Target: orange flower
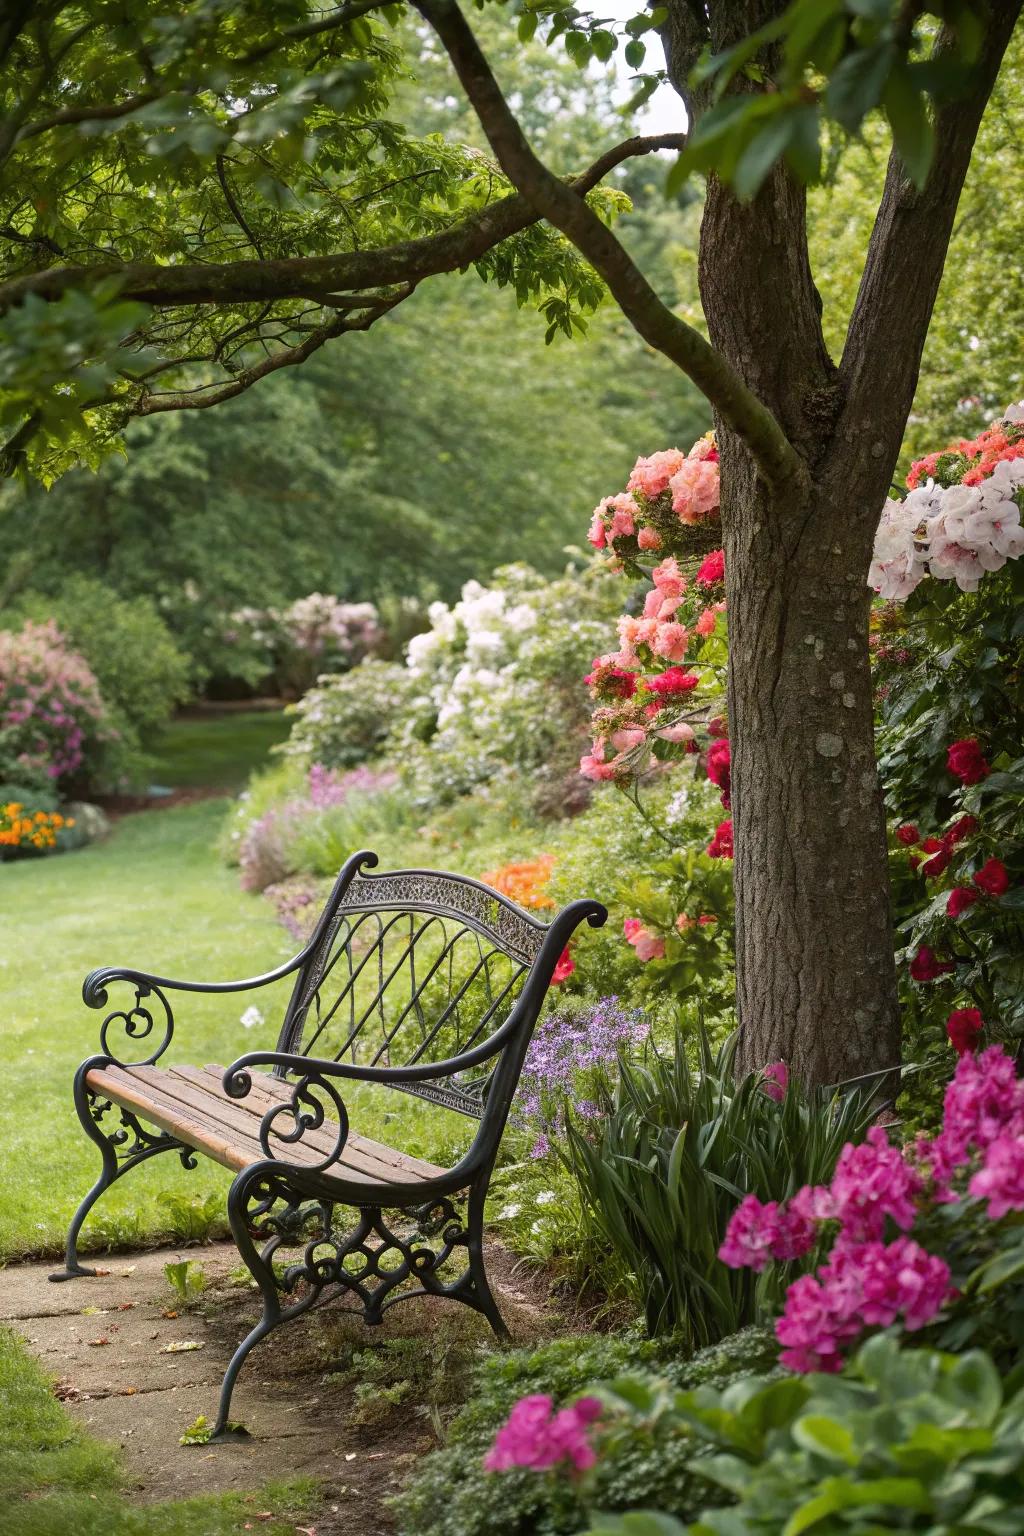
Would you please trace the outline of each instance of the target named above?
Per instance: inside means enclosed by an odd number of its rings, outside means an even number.
[[[521,906],[534,909],[552,908],[556,903],[546,895],[544,889],[554,867],[555,859],[553,855],[545,854],[531,860],[508,864],[496,870],[480,875],[481,880]]]

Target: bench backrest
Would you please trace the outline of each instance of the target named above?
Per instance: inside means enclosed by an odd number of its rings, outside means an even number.
[[[580,920],[603,921],[604,911],[594,902],[576,902],[547,924],[474,879],[437,871],[409,870],[373,873],[376,857],[363,852],[348,861],[321,916],[293,992],[279,1042],[281,1050],[387,1070],[484,1054],[442,1078],[422,1083],[395,1083],[399,1088],[479,1118],[493,1086],[501,1081],[503,1097],[510,1097],[559,952]],[[493,1052],[482,1049],[494,1039]]]

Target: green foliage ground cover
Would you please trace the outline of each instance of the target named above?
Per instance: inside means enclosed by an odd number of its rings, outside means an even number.
[[[279,1518],[260,1522],[260,1529],[277,1536],[293,1532],[297,1520],[314,1514],[318,1501],[311,1483],[267,1486],[257,1496],[234,1493],[140,1506],[134,1505],[123,1495],[124,1474],[115,1448],[99,1444],[78,1427],[53,1396],[48,1379],[9,1332],[0,1331],[0,1531],[15,1536],[137,1536],[232,1536],[252,1527],[253,1509],[279,1511]]]
[[[243,710],[224,716],[181,716],[167,723],[151,742],[152,767],[151,774],[154,783],[177,789],[214,787],[226,791],[239,789],[250,774],[263,764],[271,748],[286,739],[290,726],[289,718],[277,710]]]

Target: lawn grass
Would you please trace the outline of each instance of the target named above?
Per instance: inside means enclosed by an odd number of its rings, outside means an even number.
[[[71,853],[6,864],[0,874],[4,941],[0,956],[0,1022],[5,1070],[0,1078],[0,1114],[6,1173],[0,1193],[0,1260],[61,1250],[70,1217],[99,1172],[99,1150],[84,1136],[72,1105],[72,1077],[79,1062],[97,1050],[101,1014],[85,1009],[80,994],[84,974],[102,964],[122,964],[173,977],[207,980],[236,979],[271,970],[295,949],[263,898],[240,891],[236,872],[223,866],[213,849],[228,803],[213,799],[165,810],[145,811],[119,820],[110,839]],[[205,1158],[189,1173],[169,1154],[142,1165],[103,1195],[85,1228],[82,1248],[132,1245],[162,1237],[202,1237],[211,1217],[201,1207],[213,1195],[210,1209],[221,1212],[230,1174]],[[289,977],[256,994],[172,997],[177,1026],[165,1063],[227,1064],[248,1049],[273,1048],[291,985]],[[346,1095],[355,1128],[435,1161],[455,1155],[470,1133],[470,1122],[418,1100],[371,1088]],[[240,1015],[255,1001],[264,1016],[264,1023],[245,1030]],[[133,991],[124,985],[110,993],[111,1008],[132,1001]]]
[[[10,1333],[0,1329],[0,1531],[16,1536],[179,1536],[233,1536],[250,1527],[254,1510],[278,1512],[278,1518],[258,1525],[271,1536],[294,1533],[297,1521],[315,1511],[319,1499],[310,1482],[271,1486],[247,1495],[236,1493],[204,1496],[181,1501],[132,1506],[122,1495],[124,1475],[116,1449],[92,1439],[55,1400],[45,1374]]]
[[[230,712],[223,715],[178,718],[172,721],[146,747],[155,761],[151,771],[152,783],[171,788],[213,787],[227,791],[240,789],[251,772],[265,763],[269,749],[286,739],[291,727],[291,718],[280,710]]]

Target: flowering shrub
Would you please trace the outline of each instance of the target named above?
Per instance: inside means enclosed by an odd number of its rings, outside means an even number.
[[[637,459],[624,492],[604,499],[593,512],[588,538],[594,548],[611,551],[623,567],[637,569],[639,559],[655,551],[663,555],[691,554],[702,546],[701,535],[718,524],[720,493],[718,453],[712,433],[696,442],[686,456],[674,448]]]
[[[554,855],[544,854],[533,859],[508,864],[496,870],[484,873],[479,877],[482,881],[520,905],[530,909],[540,910],[555,907],[555,902],[546,892],[546,886],[555,865]]]
[[[94,674],[80,655],[71,649],[53,622],[37,624],[29,621],[17,632],[0,631],[0,781],[18,782],[48,781],[63,787],[84,771],[89,753],[98,751],[110,734],[105,709]]]
[[[417,692],[416,681],[404,666],[369,657],[349,672],[322,675],[292,708],[294,720],[289,738],[282,750],[286,756],[336,769],[355,766],[379,755],[391,730],[416,706]]]
[[[483,1461],[487,1471],[504,1471],[517,1467],[543,1471],[563,1464],[580,1473],[594,1465],[596,1457],[586,1430],[602,1412],[602,1404],[594,1398],[582,1397],[569,1406],[555,1412],[552,1398],[544,1393],[519,1399]]]
[[[783,1346],[782,1363],[795,1371],[839,1371],[847,1350],[871,1329],[901,1323],[909,1331],[921,1330],[960,1295],[972,1328],[980,1325],[979,1293],[1013,1280],[1024,1267],[1024,1248],[1018,1223],[976,1239],[972,1230],[980,1201],[986,1201],[985,1218],[992,1224],[1024,1209],[1024,1085],[1002,1048],[994,1045],[978,1056],[965,1048],[945,1095],[943,1128],[934,1138],[920,1137],[908,1151],[891,1145],[884,1130],[874,1127],[863,1145],[844,1147],[829,1186],[804,1186],[782,1205],[748,1196],[734,1213],[719,1255],[727,1266],[762,1271],[770,1261],[788,1262],[811,1253],[821,1242],[832,1242],[828,1261],[790,1285],[776,1331]],[[965,1272],[954,1277],[950,1263],[962,1255]],[[1011,1346],[1019,1348],[1024,1329],[1018,1322]],[[943,1249],[942,1256],[929,1249],[928,1242]]]
[[[907,598],[928,573],[939,580],[954,580],[961,591],[976,591],[985,572],[995,571],[1024,553],[1024,534],[1020,516],[1024,503],[1024,402],[1018,402],[973,441],[962,440],[913,464],[907,479],[909,493],[904,500],[887,500],[876,538],[868,583],[884,598]]]
[[[45,851],[55,848],[57,841],[57,834],[63,827],[74,827],[74,818],[65,818],[61,813],[39,810],[32,812],[18,802],[10,802],[5,805],[0,804],[0,859],[4,849],[32,851]]]
[[[301,792],[272,805],[246,824],[240,833],[237,852],[241,886],[244,890],[258,892],[277,884],[303,868],[303,843],[331,826],[331,813],[342,810],[355,802],[369,802],[393,789],[398,777],[392,770],[374,770],[365,764],[341,774],[315,762],[307,772]],[[357,838],[353,838],[337,860],[336,869],[348,853],[354,851]]]
[[[347,603],[330,594],[312,593],[283,609],[244,607],[231,614],[224,636],[227,645],[241,647],[262,657],[265,672],[273,673],[279,693],[296,695],[304,693],[319,672],[336,672],[353,666],[379,648],[385,636],[374,603]]]

